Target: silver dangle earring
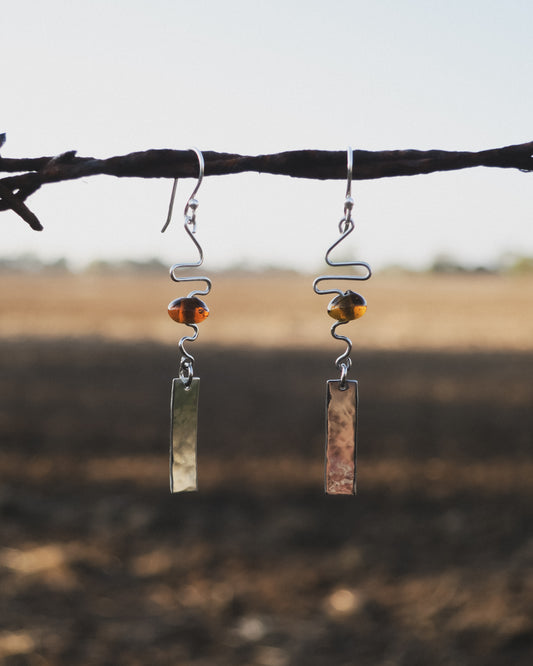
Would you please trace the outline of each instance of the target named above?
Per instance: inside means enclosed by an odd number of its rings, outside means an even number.
[[[200,267],[203,262],[203,251],[195,237],[196,229],[196,213],[199,203],[195,197],[201,184],[204,173],[204,161],[202,153],[197,148],[192,148],[198,158],[199,172],[197,183],[185,206],[184,213],[184,228],[199,253],[198,261],[191,263],[176,263],[170,269],[170,277],[175,282],[205,282],[205,288],[191,291],[187,296],[175,299],[168,306],[168,314],[174,321],[189,326],[193,331],[193,335],[185,335],[179,341],[178,346],[180,353],[179,376],[172,381],[171,406],[170,473],[170,493],[197,490],[197,430],[199,389],[200,379],[194,376],[194,357],[185,349],[184,344],[196,340],[198,336],[198,324],[208,317],[209,311],[208,307],[198,296],[206,295],[210,292],[212,284],[210,278],[197,276],[185,277],[176,274],[179,269]],[[161,231],[165,231],[171,220],[177,182],[175,178],[173,185],[167,220]]]
[[[366,301],[361,295],[350,290],[344,291],[337,289],[319,289],[318,284],[323,281],[336,280],[368,280],[371,276],[371,267],[364,261],[345,261],[335,262],[330,259],[330,254],[354,229],[352,214],[354,203],[351,193],[351,188],[353,161],[353,150],[349,147],[347,151],[347,185],[344,206],[344,215],[338,225],[340,236],[328,249],[325,256],[326,263],[332,267],[355,267],[362,268],[364,272],[358,275],[321,275],[314,280],[313,287],[316,294],[337,294],[328,304],[328,314],[337,321],[331,326],[331,336],[348,344],[345,352],[334,361],[340,373],[340,379],[327,381],[326,404],[325,493],[335,495],[356,495],[356,443],[358,408],[358,381],[348,380],[347,376],[352,364],[350,356],[353,344],[349,338],[335,332],[338,327],[363,316],[367,308]]]

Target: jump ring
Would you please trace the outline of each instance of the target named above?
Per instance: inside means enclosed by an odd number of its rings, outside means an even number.
[[[348,369],[349,369],[348,364],[344,363],[343,362],[340,366],[341,373],[339,389],[343,391],[347,389],[346,383],[347,379]]]

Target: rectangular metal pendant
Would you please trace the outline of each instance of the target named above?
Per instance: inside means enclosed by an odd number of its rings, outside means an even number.
[[[341,389],[341,380],[327,380],[326,412],[327,426],[325,476],[325,494],[340,495],[356,495],[356,441],[358,390],[358,383],[354,380],[345,380],[345,388]]]
[[[197,427],[199,390],[200,378],[193,377],[189,388],[186,388],[181,380],[177,378],[173,379],[171,399],[171,431],[170,454],[170,493],[197,490]]]

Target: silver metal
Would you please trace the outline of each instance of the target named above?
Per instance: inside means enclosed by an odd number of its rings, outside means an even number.
[[[170,270],[170,276],[173,281],[177,283],[184,282],[206,282],[206,289],[194,289],[186,296],[190,298],[197,295],[206,295],[210,293],[212,287],[212,283],[210,279],[204,276],[199,276],[183,277],[175,275],[174,271],[183,268],[191,267],[187,264],[174,264]]]
[[[197,268],[203,264],[203,249],[195,237],[196,229],[196,211],[199,205],[196,195],[203,180],[205,164],[202,153],[198,148],[190,148],[197,156],[199,169],[197,182],[185,205],[184,212],[184,229],[198,252],[198,259],[194,262],[175,263],[170,269],[170,277],[175,283],[188,282],[203,282],[206,286],[202,289],[193,289],[186,297],[191,298],[198,295],[209,295],[212,285],[210,278],[203,276],[179,276],[176,271],[186,268]],[[194,324],[186,324],[194,330],[194,336],[183,336],[178,344],[181,355],[179,376],[184,386],[189,387],[194,373],[194,357],[184,349],[184,343],[196,340],[198,336],[198,327]],[[178,178],[174,180],[167,219],[161,231],[165,231],[171,221]]]
[[[322,275],[316,278],[313,283],[314,292],[320,295],[327,294],[337,294],[341,296],[346,292],[338,288],[336,289],[318,289],[319,282],[334,280],[365,281],[369,279],[372,275],[372,271],[370,265],[366,262],[357,260],[351,261],[333,261],[330,257],[331,252],[349,236],[353,231],[355,227],[354,222],[350,219],[346,224],[346,219],[342,218],[339,224],[340,236],[328,249],[325,256],[325,260],[328,265],[335,268],[342,267],[346,267],[363,268],[365,272],[359,275],[355,274],[347,275]]]
[[[341,372],[340,383],[340,391],[346,390],[347,384],[347,373],[351,366],[351,360],[348,356],[344,362],[337,362],[337,366]]]
[[[356,495],[356,449],[358,394],[358,383],[354,380],[345,380],[344,388],[342,380],[327,380],[326,407],[326,420],[327,426],[326,441],[325,490],[326,494],[339,495]]]
[[[176,263],[170,269],[170,277],[175,282],[205,282],[206,286],[205,289],[191,291],[188,295],[189,298],[197,295],[206,295],[211,291],[212,284],[210,279],[206,277],[195,276],[191,277],[181,277],[175,272],[184,268],[196,268],[202,265],[203,261],[203,250],[199,243],[195,238],[196,228],[196,211],[199,206],[199,201],[195,198],[203,179],[205,163],[201,151],[194,147],[190,149],[196,154],[198,160],[199,170],[197,182],[185,205],[184,212],[184,228],[187,234],[192,241],[198,253],[198,258],[196,262]],[[177,182],[176,178],[173,185],[167,220],[161,231],[164,232],[171,221]]]
[[[344,206],[344,213],[345,219],[348,223],[351,219],[351,212],[354,205],[354,201],[351,195],[352,174],[353,170],[353,152],[352,148],[348,145],[347,152],[347,183]]]
[[[198,336],[198,325],[189,322],[187,326],[192,329],[193,333],[182,337],[178,343],[180,355],[179,376],[173,379],[171,399],[170,485],[171,493],[197,490],[197,461],[196,457],[199,385],[200,381],[198,377],[194,377],[194,357],[185,348],[185,343],[195,341]],[[177,274],[178,270],[185,268],[196,268],[203,264],[203,250],[195,237],[196,229],[196,214],[199,204],[196,195],[204,177],[204,159],[202,153],[197,148],[192,148],[198,158],[199,172],[196,184],[186,203],[184,210],[184,229],[198,251],[198,259],[193,262],[176,263],[170,269],[170,278],[175,282],[205,282],[205,288],[192,290],[186,298],[191,298],[197,295],[206,295],[210,292],[212,285],[210,278],[199,276],[183,277]],[[177,178],[173,184],[167,219],[161,231],[165,231],[171,221],[177,185]]]
[[[195,212],[199,204],[195,198],[203,179],[205,167],[205,164],[203,156],[200,150],[194,147],[190,148],[197,155],[199,166],[199,173],[197,182],[195,187],[188,199],[184,211],[184,215],[187,223],[192,225],[194,234],[196,223]],[[174,179],[169,206],[166,222],[161,230],[161,233],[165,232],[172,218],[174,203],[178,180],[178,178]],[[192,215],[189,215],[189,210],[192,210]]]
[[[341,369],[341,379],[346,376],[346,374],[351,367],[352,363],[350,357],[352,349],[352,344],[351,339],[346,336],[340,335],[336,332],[337,327],[349,323],[348,321],[344,322],[339,321],[332,325],[331,330],[331,334],[335,339],[343,341],[347,344],[346,351],[335,360],[335,364],[340,371]]]
[[[184,336],[178,341],[178,346],[180,353],[179,378],[186,388],[190,387],[193,377],[194,370],[193,367],[195,358],[185,349],[184,344],[186,342],[192,342],[196,340],[198,336],[198,328],[196,324],[186,324],[194,330],[194,335],[188,336]]]
[[[344,267],[360,268],[364,270],[361,274],[341,275],[322,275],[316,278],[313,283],[313,290],[317,295],[334,294],[342,296],[348,293],[339,288],[322,289],[317,286],[323,281],[366,281],[373,275],[370,265],[363,261],[333,261],[329,255],[353,232],[355,226],[351,217],[354,201],[351,196],[351,191],[353,164],[353,154],[352,147],[347,148],[347,182],[344,206],[344,216],[340,221],[338,225],[340,236],[326,251],[325,258],[327,265],[335,268]],[[349,322],[335,322],[331,328],[331,334],[335,339],[343,341],[348,345],[345,352],[334,361],[341,372],[341,379],[345,383],[347,373],[351,366],[350,356],[352,348],[351,340],[346,336],[339,335],[336,331],[337,327]]]
[[[178,182],[178,178],[173,180],[173,184],[169,206],[166,222],[165,223],[161,230],[161,234],[165,232],[172,218],[175,196]]]
[[[331,327],[331,335],[336,339],[346,343],[346,350],[334,361],[340,373],[340,379],[327,381],[326,409],[325,494],[346,495],[356,495],[356,444],[358,397],[358,383],[354,380],[348,380],[347,376],[352,364],[351,358],[352,342],[347,336],[340,335],[337,331],[338,327],[349,322],[342,320],[334,323]],[[351,194],[351,188],[353,168],[353,150],[348,146],[347,155],[347,182],[343,216],[338,225],[340,236],[326,251],[325,260],[327,265],[333,267],[350,267],[361,269],[359,273],[348,275],[321,275],[313,281],[313,290],[318,294],[337,294],[340,298],[351,293],[337,288],[318,288],[321,282],[334,280],[365,281],[371,277],[372,272],[368,263],[361,261],[333,261],[330,255],[353,231],[355,226],[351,216],[354,204]]]
[[[193,377],[188,388],[183,383],[180,377],[173,380],[171,399],[171,430],[170,453],[170,489],[171,493],[197,490],[197,430],[199,389],[200,381],[198,377]]]

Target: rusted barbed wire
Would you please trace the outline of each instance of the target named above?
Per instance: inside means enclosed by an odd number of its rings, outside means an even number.
[[[0,172],[18,174],[0,179],[0,210],[13,210],[35,230],[42,230],[42,225],[25,204],[26,199],[43,185],[95,175],[110,175],[119,177],[159,178],[196,177],[197,165],[196,155],[188,150],[153,149],[105,159],[77,156],[76,151],[69,151],[53,157],[23,158],[0,158]],[[401,150],[379,151],[354,150],[354,179],[361,180],[424,174],[483,166],[533,171],[533,142],[476,152],[433,150]],[[265,173],[312,179],[344,179],[346,175],[346,151],[298,150],[253,156],[207,151],[203,152],[205,163],[205,176],[223,175],[247,172]],[[5,133],[0,138],[0,148],[5,141]]]

